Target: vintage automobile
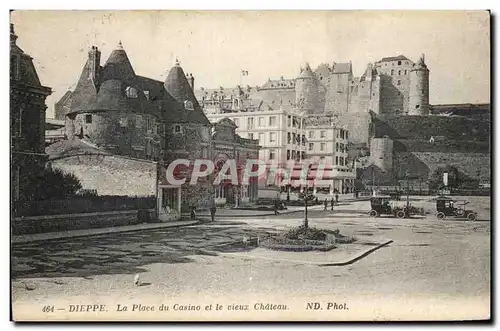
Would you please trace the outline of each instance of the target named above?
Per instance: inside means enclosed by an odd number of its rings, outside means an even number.
[[[395,199],[390,196],[382,196],[378,197],[372,197],[370,200],[371,205],[371,209],[369,215],[372,217],[378,217],[382,215],[390,215],[395,216],[399,218],[407,218],[417,214],[423,214],[423,209],[412,206],[406,203],[400,203],[399,199]]]
[[[461,217],[468,219],[470,221],[475,221],[477,218],[477,213],[471,210],[464,209],[469,202],[462,200],[456,200],[449,197],[441,196],[436,198],[436,207],[437,213],[436,215],[438,219],[445,219],[446,216]]]

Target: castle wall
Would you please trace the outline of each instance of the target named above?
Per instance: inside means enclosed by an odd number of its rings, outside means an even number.
[[[439,167],[443,167],[449,165],[455,166],[461,172],[474,179],[481,179],[490,180],[491,174],[491,155],[488,153],[466,153],[444,152],[396,152],[394,155],[394,172],[397,173],[401,171],[409,170],[410,176],[422,178],[425,180],[435,172]]]
[[[83,156],[81,155],[50,161],[52,167],[74,174],[81,182],[83,189],[96,190],[98,195],[139,196],[151,196],[155,195],[156,178],[156,165],[152,162],[133,160],[116,156]]]
[[[349,131],[349,141],[356,144],[363,143],[368,143],[370,136],[371,119],[371,115],[367,112],[360,112],[356,113],[351,113],[345,114],[339,117],[339,122],[341,126],[345,126]]]
[[[330,112],[341,114],[348,112],[349,104],[349,97],[350,91],[349,91],[351,76],[349,73],[339,73],[341,74],[334,73],[336,74],[331,74],[323,79],[324,83],[327,88],[325,99],[325,111]]]

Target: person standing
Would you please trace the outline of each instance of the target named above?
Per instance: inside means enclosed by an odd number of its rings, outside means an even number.
[[[211,221],[213,222],[215,221],[216,207],[214,203],[210,208]]]
[[[332,196],[331,201],[331,211],[335,210],[334,209],[334,199]]]
[[[338,197],[339,197],[337,193],[335,196],[335,201],[337,205],[338,203]]]
[[[326,198],[325,197],[324,204],[324,211],[327,211],[328,206],[328,202]]]

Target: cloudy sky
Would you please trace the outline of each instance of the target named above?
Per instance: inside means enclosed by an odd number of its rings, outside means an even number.
[[[403,54],[416,62],[423,52],[430,71],[430,100],[431,104],[448,103],[473,103],[490,102],[490,30],[488,13],[483,11],[469,12],[415,12],[291,11],[203,12],[189,11],[18,11],[11,14],[20,47],[32,56],[42,83],[55,91],[47,101],[48,117],[52,117],[54,104],[76,81],[86,60],[89,47],[96,44],[102,51],[102,64],[121,40],[137,74],[161,80],[178,57],[185,71],[194,74],[196,87],[231,87],[240,84],[261,85],[269,78],[296,77],[302,63],[309,62],[313,68],[323,62],[345,62],[352,61],[355,75],[362,75],[367,63],[379,60],[383,57]],[[247,70],[250,75],[241,78],[241,70]]]

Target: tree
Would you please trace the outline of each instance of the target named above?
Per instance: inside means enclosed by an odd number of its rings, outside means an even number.
[[[31,183],[33,195],[31,199],[35,200],[56,199],[64,198],[74,196],[82,187],[81,183],[75,175],[71,173],[67,173],[59,169],[47,168],[43,172],[33,179]]]
[[[447,166],[437,168],[431,176],[428,181],[429,188],[432,190],[442,189],[445,187],[443,181],[443,174],[448,172],[448,182],[447,189],[454,190],[461,187],[464,180],[464,178],[459,175],[458,169],[454,166],[450,165],[445,165]]]

